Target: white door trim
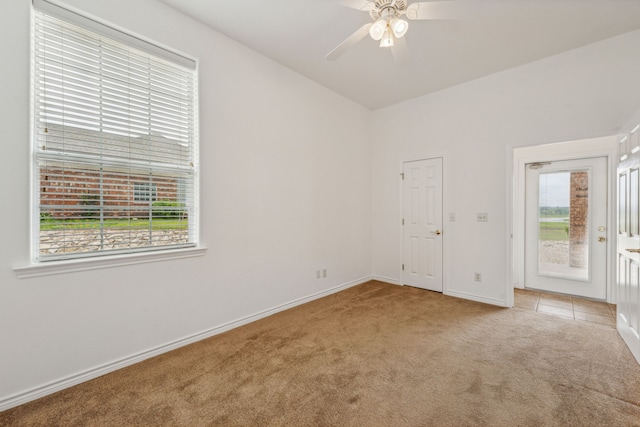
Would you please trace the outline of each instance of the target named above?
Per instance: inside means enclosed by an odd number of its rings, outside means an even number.
[[[616,302],[615,287],[615,272],[614,255],[616,251],[615,242],[616,235],[612,233],[616,228],[616,217],[614,213],[614,208],[616,176],[612,171],[617,171],[616,157],[617,149],[617,136],[605,137],[529,147],[521,147],[513,148],[512,162],[509,168],[512,172],[513,184],[511,191],[511,199],[507,206],[508,213],[507,218],[511,217],[511,229],[510,233],[513,237],[509,245],[511,262],[510,281],[507,285],[507,295],[511,294],[511,303],[513,299],[513,288],[524,288],[525,240],[525,223],[524,219],[525,205],[525,165],[529,163],[551,161],[569,160],[578,158],[601,157],[607,157],[608,172],[607,215],[607,302],[612,303]]]

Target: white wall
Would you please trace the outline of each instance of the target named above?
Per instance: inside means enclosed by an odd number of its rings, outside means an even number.
[[[0,70],[0,118],[3,131],[0,164],[1,235],[0,260],[0,410],[40,395],[86,371],[106,366],[181,339],[278,306],[367,278],[371,271],[370,111],[263,57],[152,0],[70,0],[66,3],[104,20],[199,59],[201,134],[201,237],[208,250],[204,257],[18,280],[12,268],[29,264],[29,145],[30,1],[4,0],[0,4],[0,51],[4,62]],[[328,278],[315,279],[315,270],[328,268]]]
[[[640,41],[640,30],[403,103],[373,113],[373,158],[372,179],[373,201],[373,275],[398,281],[401,261],[400,194],[399,177],[401,161],[444,155],[444,278],[445,293],[509,306],[507,282],[510,270],[507,239],[509,228],[508,209],[510,185],[509,167],[513,147],[583,139],[616,134],[640,104],[640,57],[637,52]],[[476,212],[488,212],[489,223],[477,223]],[[474,282],[473,272],[482,272],[482,283]],[[447,222],[450,211],[457,214],[457,222]]]

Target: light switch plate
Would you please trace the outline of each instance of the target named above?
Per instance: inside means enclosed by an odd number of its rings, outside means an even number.
[[[477,222],[488,222],[488,213],[477,213]]]

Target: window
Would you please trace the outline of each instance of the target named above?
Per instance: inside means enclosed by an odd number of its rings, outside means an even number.
[[[157,183],[134,183],[134,201],[139,202],[155,202],[157,199]],[[176,195],[178,196],[178,192]]]
[[[34,260],[42,261],[196,246],[197,241],[197,168],[196,79],[194,62],[183,57],[78,15],[45,0],[34,0],[35,12],[33,39],[33,86]]]

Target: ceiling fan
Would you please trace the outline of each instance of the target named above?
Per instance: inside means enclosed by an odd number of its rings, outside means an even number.
[[[380,42],[380,47],[389,47],[396,62],[401,63],[408,63],[409,53],[404,37],[410,24],[401,17],[405,16],[408,20],[428,20],[461,19],[468,17],[473,13],[481,0],[474,1],[454,0],[446,0],[409,3],[409,0],[341,0],[342,5],[358,10],[368,12],[373,21],[362,26],[324,57],[329,60],[335,60],[368,35],[374,40]]]

